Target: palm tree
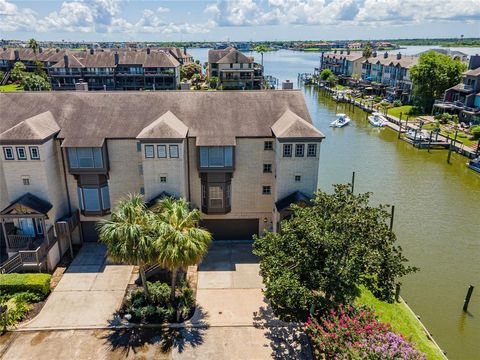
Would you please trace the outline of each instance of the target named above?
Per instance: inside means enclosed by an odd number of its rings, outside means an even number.
[[[34,52],[35,55],[37,52],[38,46],[39,48],[37,41],[33,38],[32,38],[28,40],[28,47],[31,48]]]
[[[112,213],[111,220],[101,220],[98,226],[101,241],[107,245],[107,253],[113,260],[139,266],[140,273],[142,284],[144,289],[145,297],[149,299],[149,292],[146,280],[145,267],[148,264],[156,261],[157,255],[155,243],[155,238],[152,226],[154,223],[154,214],[147,209],[142,195],[134,194],[119,202],[117,211]]]
[[[369,44],[367,44],[363,50],[361,55],[367,59],[369,59],[372,55],[373,51],[371,45]]]
[[[260,44],[253,48],[254,51],[260,53],[261,55],[261,63],[263,69],[263,59],[264,53],[269,51],[270,49],[264,44]]]
[[[172,272],[171,289],[171,301],[173,302],[175,298],[175,289],[177,274],[179,268],[185,268],[199,263],[207,251],[211,240],[211,234],[206,230],[199,227],[200,213],[198,209],[190,210],[187,201],[183,199],[177,200],[170,198],[166,198],[161,201],[153,211],[159,216],[156,218],[157,248],[159,254],[158,258],[158,262]]]

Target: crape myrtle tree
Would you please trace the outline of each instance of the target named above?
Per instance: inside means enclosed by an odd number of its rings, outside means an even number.
[[[304,207],[292,205],[293,213],[290,219],[281,222],[279,233],[267,232],[261,237],[255,237],[254,253],[261,257],[260,270],[265,286],[265,295],[270,301],[275,313],[285,319],[304,320],[312,306],[317,310],[327,310],[342,304],[349,304],[358,294],[358,287],[363,284],[379,299],[393,302],[395,285],[399,278],[418,269],[406,265],[407,259],[403,256],[401,248],[395,244],[396,236],[389,228],[388,222],[390,215],[385,205],[375,206],[370,205],[370,193],[355,195],[351,193],[349,185],[335,185],[333,195],[318,190],[312,202],[312,206]]]

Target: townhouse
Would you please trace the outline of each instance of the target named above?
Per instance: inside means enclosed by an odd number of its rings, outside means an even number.
[[[472,55],[469,61],[468,70],[464,72],[462,82],[446,90],[443,99],[435,101],[432,113],[438,110],[451,112],[459,115],[459,120],[468,123],[480,123],[480,55]]]
[[[91,49],[78,51],[53,49],[39,49],[35,52],[31,49],[20,49],[6,48],[0,51],[0,70],[4,71],[7,78],[3,82],[8,79],[8,75],[15,62],[19,61],[25,64],[28,71],[32,71],[36,68],[39,60],[49,77],[53,90],[70,90],[75,89],[75,84],[84,81],[88,84],[88,90],[174,90],[178,88],[180,81],[180,65],[193,62],[193,57],[184,50],[170,47],[171,48],[152,49],[148,48],[140,50],[124,49]]]
[[[223,89],[261,89],[263,85],[263,66],[254,62],[254,58],[245,56],[243,53],[232,47],[227,47],[229,48],[219,50],[211,49],[208,53],[208,77],[217,77]]]
[[[2,108],[0,115],[0,219],[5,252],[10,258],[7,263],[18,261],[24,266],[53,269],[62,254],[71,250],[72,245],[84,241],[98,241],[96,226],[99,219],[107,218],[119,200],[131,193],[142,193],[149,204],[165,196],[183,197],[202,212],[203,225],[211,231],[215,239],[249,239],[255,234],[261,234],[265,229],[276,230],[280,220],[290,215],[292,203],[306,203],[317,188],[320,148],[324,135],[313,126],[302,93],[297,90],[263,91],[196,92],[192,91],[150,92],[48,92],[0,93]]]
[[[337,76],[351,77],[355,74],[356,76],[360,77],[362,72],[362,61],[366,59],[362,56],[362,52],[351,52],[350,50],[342,51],[344,50],[335,51],[326,53],[322,52],[320,60],[320,72],[325,69],[329,69]]]

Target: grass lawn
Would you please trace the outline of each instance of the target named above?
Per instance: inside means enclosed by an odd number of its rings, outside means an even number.
[[[428,360],[435,359],[444,359],[444,357],[433,343],[429,340],[417,318],[411,313],[404,302],[398,303],[389,303],[383,302],[375,298],[372,293],[364,288],[362,288],[360,296],[356,300],[356,304],[363,304],[373,308],[378,315],[381,321],[386,323],[390,323],[395,331],[403,335],[409,340],[416,343],[418,349],[426,354]]]
[[[470,140],[470,136],[461,131],[458,131],[457,137],[457,141],[461,141],[464,145],[468,146],[472,146],[476,144],[477,144],[478,140]],[[451,137],[452,138],[456,137],[455,136],[455,131],[453,130],[442,130],[441,133],[442,135]]]
[[[388,114],[394,116],[398,118],[400,118],[400,113],[402,113],[402,120],[404,120],[405,119],[407,114],[409,113],[412,108],[412,106],[410,105],[406,105],[397,107],[389,108],[388,110]]]
[[[4,85],[0,86],[0,92],[10,92],[25,91],[19,85],[15,84],[7,84],[9,85]]]

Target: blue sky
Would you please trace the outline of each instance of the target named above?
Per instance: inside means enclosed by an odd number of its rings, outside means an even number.
[[[28,39],[32,37],[43,40],[128,41],[151,41],[192,40],[223,41],[228,39],[234,41],[258,40],[355,39],[449,37],[480,37],[480,0],[194,0],[155,1],[121,0],[60,0],[39,1],[0,0],[0,38]]]

